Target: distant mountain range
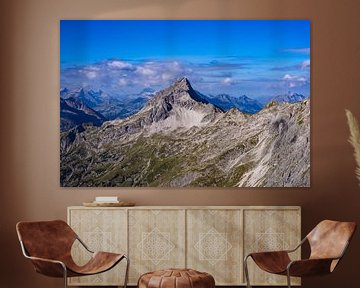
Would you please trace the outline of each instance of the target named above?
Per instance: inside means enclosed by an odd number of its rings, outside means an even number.
[[[100,126],[103,122],[107,120],[103,115],[92,109],[79,100],[71,97],[64,99],[60,98],[60,111],[61,117],[60,126],[61,132],[83,124],[89,123],[96,126]]]
[[[182,78],[163,90],[154,94],[139,111],[126,118],[107,121],[100,126],[85,126],[80,129],[75,127],[61,133],[60,145],[61,157],[60,177],[61,185],[69,187],[84,186],[155,186],[178,187],[194,186],[233,187],[308,187],[310,183],[310,100],[295,103],[273,102],[256,113],[252,114],[242,112],[227,103],[239,103],[225,94],[213,104],[210,100],[217,97],[205,96],[193,89],[188,79]],[[256,107],[255,103],[244,97],[242,99]],[[82,111],[93,112],[80,107]]]
[[[259,102],[244,95],[238,97],[234,97],[227,94],[220,94],[216,96],[210,96],[206,99],[208,99],[210,103],[219,107],[225,111],[235,108],[242,112],[250,114],[258,113],[256,112],[260,111],[263,107],[263,105]]]
[[[152,96],[154,92],[151,88],[145,89],[140,93],[135,95],[129,95],[125,98],[120,100],[118,97],[111,96],[101,90],[97,91],[83,88],[74,90],[70,90],[66,88],[60,89],[60,100],[62,105],[60,111],[60,126],[62,131],[72,128],[83,123],[86,124],[92,124],[96,126],[101,125],[99,118],[103,121],[117,119],[125,118],[139,111]],[[75,110],[75,106],[80,107],[80,111],[71,111],[74,113],[69,113],[63,103],[64,103],[70,99],[72,103],[77,103],[72,105]],[[99,119],[94,119],[92,116],[95,111]],[[81,123],[80,119],[84,121]],[[83,115],[80,118],[79,115]]]
[[[292,103],[301,102],[307,99],[308,99],[308,97],[301,94],[296,93],[292,92],[289,91],[287,94],[283,95],[279,95],[273,98],[272,97],[272,101],[274,101],[282,103]]]
[[[110,95],[101,90],[96,91],[91,89],[83,88],[72,90],[63,87],[60,92],[61,101],[71,99],[73,111],[70,114],[63,101],[60,112],[61,124],[61,132],[70,129],[77,125],[86,124],[92,124],[96,126],[101,125],[103,121],[125,118],[135,114],[143,108],[149,100],[155,96],[156,91],[151,88],[146,88],[138,94],[134,94],[123,97],[110,96]],[[244,95],[237,97],[231,96],[227,94],[211,95],[205,95],[192,88],[194,97],[201,102],[206,103],[210,103],[225,112],[235,108],[244,113],[251,114],[255,114],[265,107],[268,102],[276,101],[282,103],[292,103],[301,102],[309,98],[300,94],[289,92],[284,95],[278,95],[263,103],[260,102]],[[94,119],[94,112],[96,115]],[[74,109],[80,109],[76,111]]]

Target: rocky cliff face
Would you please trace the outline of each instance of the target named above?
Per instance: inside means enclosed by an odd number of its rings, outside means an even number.
[[[238,109],[231,109],[226,112],[213,105],[192,88],[188,80],[183,78],[164,90],[159,92],[137,113],[125,119],[105,122],[101,127],[85,127],[84,131],[73,131],[61,134],[61,186],[157,186],[180,187],[189,186],[240,187],[281,187],[310,186],[310,100],[293,104],[285,103],[273,103],[254,115],[243,114]]]
[[[82,102],[74,98],[71,97],[66,99],[60,99],[60,127],[61,131],[65,131],[80,125],[85,124],[91,124],[96,126],[100,126],[103,122],[107,120],[104,116],[89,107]]]

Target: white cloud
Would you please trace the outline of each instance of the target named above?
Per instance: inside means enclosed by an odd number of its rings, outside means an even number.
[[[120,86],[124,86],[128,85],[128,80],[125,78],[121,78],[118,80],[118,83]]]
[[[233,80],[231,79],[233,78],[227,77],[223,79],[222,82],[223,84],[228,85],[232,84]]]
[[[93,65],[89,65],[91,66],[87,66],[86,69],[86,70],[93,71],[100,71],[100,68]]]
[[[153,68],[139,66],[139,67],[136,68],[136,72],[139,74],[143,75],[144,76],[151,76],[156,74],[156,71],[152,69]]]
[[[307,54],[310,53],[310,48],[295,48],[291,49],[285,49],[284,51],[288,52],[297,53]]]
[[[303,61],[301,65],[301,69],[311,68],[310,67],[310,60],[309,59],[304,61]]]
[[[169,74],[171,73],[163,72],[161,76],[162,80],[167,81],[172,79],[173,75]]]
[[[181,66],[179,62],[177,61],[172,61],[174,62],[170,63],[169,68],[170,68],[174,71],[179,71],[181,68]]]
[[[93,71],[87,71],[89,72],[85,72],[86,77],[89,79],[93,79],[97,77],[97,72]]]
[[[300,76],[296,75],[285,74],[283,78],[283,80],[298,81],[304,81],[308,80],[303,76]]]
[[[285,74],[282,79],[283,80],[284,80],[287,86],[291,88],[298,87],[306,85],[309,81],[307,77],[297,75]]]
[[[110,61],[106,64],[111,68],[120,69],[128,69],[133,68],[133,65],[129,63],[122,61],[116,60],[112,60],[114,61]]]
[[[289,74],[285,74],[283,78],[283,80],[290,80],[294,79],[295,76],[293,76]]]

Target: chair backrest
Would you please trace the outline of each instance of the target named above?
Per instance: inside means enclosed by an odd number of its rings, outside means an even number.
[[[71,252],[71,248],[77,236],[67,223],[61,220],[55,220],[53,221],[27,222],[21,222],[17,223],[16,228],[19,240],[22,241],[27,252],[31,256],[43,258],[60,260],[69,257]]]
[[[355,231],[356,227],[356,223],[352,222],[341,222],[328,220],[324,220],[317,225],[307,236],[310,245],[311,251],[310,258],[336,258],[342,256]],[[332,269],[336,267],[337,261],[335,265]]]

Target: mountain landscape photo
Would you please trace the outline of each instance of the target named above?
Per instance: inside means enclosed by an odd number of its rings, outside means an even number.
[[[310,187],[310,38],[309,21],[212,21],[119,21],[61,20],[60,153],[60,184],[64,187],[284,187]],[[283,39],[278,45],[264,43],[273,29],[278,30]],[[226,49],[219,49],[219,39],[209,36],[214,29],[223,29]],[[175,34],[171,51],[167,49],[166,32],[170,28]],[[84,33],[85,29],[89,34],[87,43],[74,39],[74,35]],[[75,51],[89,49],[87,58]],[[151,36],[145,31],[150,25],[154,32]],[[242,35],[242,41],[234,41],[234,35]],[[207,47],[198,47],[197,43],[207,43]],[[122,43],[120,37],[131,40]]]

